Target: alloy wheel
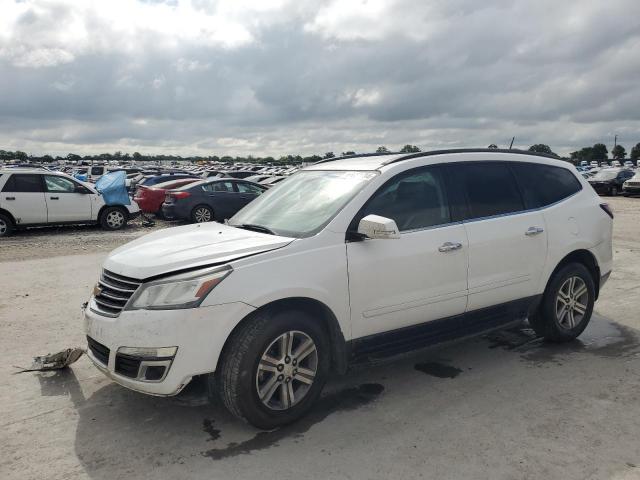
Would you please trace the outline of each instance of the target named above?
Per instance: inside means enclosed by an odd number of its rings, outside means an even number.
[[[202,207],[195,209],[194,216],[197,223],[207,222],[211,221],[211,212],[209,209]]]
[[[115,229],[120,228],[123,224],[125,219],[123,213],[117,210],[108,213],[106,219],[107,224],[110,228]]]
[[[556,297],[556,318],[560,327],[564,329],[570,330],[578,326],[585,316],[589,300],[589,294],[587,286],[581,278],[576,276],[572,276],[564,282],[560,288]]]
[[[318,367],[318,354],[316,346],[311,337],[301,331],[293,330],[282,334],[269,345],[261,357],[257,369],[255,383],[258,396],[263,405],[272,410],[287,410],[297,404],[306,396],[314,382]]]
[[[0,217],[0,236],[2,236],[6,234],[8,230],[8,226],[6,222],[2,219]]]

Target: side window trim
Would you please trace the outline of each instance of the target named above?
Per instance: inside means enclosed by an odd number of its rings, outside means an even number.
[[[391,183],[397,181],[398,177],[410,176],[417,173],[421,170],[432,169],[440,172],[443,180],[443,187],[444,201],[449,213],[449,222],[441,224],[400,231],[400,235],[409,234],[423,231],[436,229],[462,223],[463,222],[454,220],[453,213],[451,208],[449,188],[447,164],[431,164],[417,167],[398,173],[386,181],[371,195],[354,216],[347,229],[346,236],[347,240],[350,239],[350,235],[356,232],[363,212],[375,196],[382,191]]]

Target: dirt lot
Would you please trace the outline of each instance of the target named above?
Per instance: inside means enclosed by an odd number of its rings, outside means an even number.
[[[610,199],[617,214],[615,225],[615,269],[596,306],[597,313],[580,340],[560,347],[543,344],[524,327],[463,342],[388,365],[368,368],[331,381],[324,397],[313,413],[296,425],[274,432],[259,432],[233,419],[219,407],[207,404],[200,384],[192,385],[178,397],[167,399],[149,397],[126,390],[105,378],[84,358],[67,371],[47,374],[16,373],[12,365],[28,365],[32,356],[83,343],[81,307],[98,275],[101,261],[110,249],[149,231],[139,225],[121,233],[106,233],[94,227],[26,232],[0,242],[0,345],[4,361],[0,367],[0,479],[139,479],[273,479],[380,478],[489,479],[640,479],[640,199]]]

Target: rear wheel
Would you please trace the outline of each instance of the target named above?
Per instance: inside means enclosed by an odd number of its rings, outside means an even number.
[[[121,229],[125,227],[127,223],[127,215],[124,210],[120,207],[106,207],[102,212],[100,218],[100,223],[103,228],[109,230],[117,230]]]
[[[581,334],[589,323],[593,310],[595,298],[595,285],[592,275],[586,267],[578,262],[567,265],[554,274],[548,285],[538,310],[529,320],[533,329],[547,340],[557,342],[564,342],[573,340]]]
[[[205,205],[198,205],[193,209],[191,214],[191,218],[194,223],[198,223],[209,222],[214,220],[214,215],[213,210],[209,207]]]
[[[269,430],[295,421],[307,412],[321,393],[328,374],[330,362],[327,335],[317,321],[302,311],[281,311],[272,313],[264,312],[251,319],[236,332],[229,341],[215,377],[215,387],[222,401],[231,413],[257,427]]]
[[[1,214],[0,215],[0,237],[10,236],[13,230],[13,223],[10,218],[5,215]]]

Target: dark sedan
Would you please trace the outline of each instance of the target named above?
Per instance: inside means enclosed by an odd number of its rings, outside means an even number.
[[[163,216],[169,219],[184,219],[196,223],[215,221],[221,222],[233,216],[238,211],[266,190],[265,186],[243,180],[226,178],[206,181],[199,181],[167,192],[162,207]]]
[[[603,195],[610,195],[615,196],[622,192],[622,187],[625,181],[634,176],[634,172],[630,170],[618,168],[606,168],[601,170],[594,176],[588,180],[591,185],[598,194]]]

